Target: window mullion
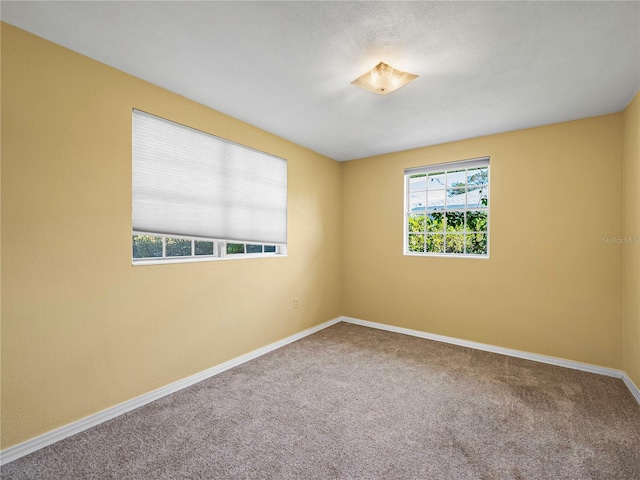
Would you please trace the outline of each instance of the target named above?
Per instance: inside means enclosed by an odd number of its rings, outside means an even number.
[[[489,247],[489,207],[470,205],[470,193],[473,186],[474,196],[479,188],[488,199],[489,193],[489,157],[471,161],[467,161],[413,168],[405,170],[406,205],[404,219],[404,244],[406,254],[422,253],[418,246],[418,238],[411,235],[421,233],[411,230],[410,219],[412,215],[425,214],[424,236],[424,253],[431,255],[454,256],[481,256],[488,257]],[[412,185],[420,187],[420,183],[412,179],[426,175],[426,204],[423,212],[417,209],[412,211],[412,199],[422,191],[411,191]],[[470,232],[469,211],[478,212],[481,216],[484,211],[486,231]],[[437,218],[429,219],[429,215],[439,213],[444,216],[443,230],[439,232],[429,232],[429,222],[438,222]],[[475,234],[484,234],[482,243],[475,244],[477,239],[473,239],[474,244],[472,249],[468,249],[467,240]],[[429,177],[433,175],[436,180],[443,178],[443,188],[436,190],[428,187],[438,185],[430,183]],[[474,175],[474,182],[487,181],[481,185],[470,184],[470,175]],[[447,225],[459,225],[460,230],[448,231]],[[443,206],[439,209],[437,204],[440,200],[443,194]],[[429,209],[431,203],[434,210]],[[463,207],[452,209],[448,207]],[[478,221],[482,221],[480,216]],[[450,247],[452,251],[448,253]]]

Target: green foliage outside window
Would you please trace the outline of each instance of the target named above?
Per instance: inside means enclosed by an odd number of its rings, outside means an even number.
[[[166,237],[166,256],[191,256],[191,240],[187,239],[176,238]]]
[[[209,241],[196,241],[194,246],[195,250],[195,255],[213,255],[214,251],[214,246],[213,242]]]
[[[245,244],[227,243],[226,248],[226,252],[228,255],[231,254],[241,254],[245,253]]]
[[[133,258],[162,257],[162,238],[148,235],[133,235]]]
[[[417,211],[407,214],[408,251],[418,253],[440,253],[482,255],[487,255],[488,223],[488,168],[481,167],[464,170],[457,170],[411,175],[409,184],[411,193],[410,206]],[[446,188],[446,204],[437,204],[438,190],[443,195]],[[425,193],[435,198],[435,204],[430,200],[427,205],[423,202]]]
[[[189,239],[185,238],[166,237],[149,235],[132,235],[133,259],[205,256],[215,256],[215,241]],[[242,243],[225,243],[226,255],[244,254],[278,253],[275,245],[248,244]],[[163,257],[163,238],[165,245]]]

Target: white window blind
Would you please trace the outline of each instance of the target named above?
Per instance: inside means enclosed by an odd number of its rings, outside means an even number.
[[[133,231],[167,235],[180,235],[189,237],[272,244],[285,244],[287,219],[287,164],[285,160],[158,117],[134,109],[133,114],[133,206]]]
[[[405,169],[405,176],[410,175],[427,174],[440,171],[453,170],[469,169],[487,167],[489,166],[490,158],[488,157],[483,157],[474,159],[438,164],[430,165]]]

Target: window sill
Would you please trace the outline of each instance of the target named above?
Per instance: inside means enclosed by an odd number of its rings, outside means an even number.
[[[409,252],[409,253],[405,252],[404,256],[416,257],[449,258],[482,259],[488,259],[491,257],[488,255],[481,255],[447,254],[420,253]]]
[[[287,254],[269,253],[268,254],[261,253],[257,254],[245,254],[229,255],[222,257],[205,256],[199,257],[186,257],[164,258],[158,258],[136,259],[132,260],[132,266],[171,264],[196,263],[249,259],[270,258],[274,258],[287,257]]]

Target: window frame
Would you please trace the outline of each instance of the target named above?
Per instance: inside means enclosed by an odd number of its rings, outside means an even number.
[[[132,250],[132,262],[133,266],[146,265],[201,262],[255,258],[261,258],[280,257],[287,256],[287,252],[286,245],[278,244],[262,244],[254,242],[234,241],[196,237],[192,237],[177,235],[165,235],[157,233],[132,231],[132,248],[133,246],[133,236],[148,236],[162,238],[162,256],[134,258]],[[169,256],[166,253],[166,238],[177,239],[182,239],[191,241],[191,255]],[[213,254],[209,255],[195,255],[195,242],[208,242],[213,243]],[[245,244],[245,252],[229,254],[226,248],[227,244]],[[263,251],[255,253],[246,253],[246,245],[263,245]],[[275,252],[264,252],[264,246],[275,247]]]
[[[490,156],[469,159],[410,168],[405,169],[404,174],[403,249],[403,256],[425,257],[490,259],[490,213],[491,203],[490,199],[491,175]],[[469,169],[487,167],[487,189],[486,196],[488,203],[486,208],[486,240],[487,244],[486,253],[482,254],[466,253],[466,237],[468,233],[485,233],[485,232],[466,232],[466,218],[469,211],[485,210],[484,208],[469,208],[465,201],[464,208],[448,209],[444,206],[440,209],[429,210],[428,199],[423,210],[411,211],[411,199],[410,180],[413,175],[424,174],[428,175],[438,172],[449,172],[463,170],[467,173]],[[412,214],[422,214],[426,216],[435,213],[441,213],[445,214],[449,212],[464,212],[464,222],[465,228],[459,233],[463,235],[463,242],[465,253],[446,253],[446,234],[459,234],[446,232],[446,225],[442,233],[444,237],[443,252],[422,252],[410,251],[410,233],[416,232],[409,232],[409,219]],[[444,188],[440,189],[446,194],[447,190],[453,188],[445,183]],[[466,196],[469,190],[469,185],[465,182],[464,192]],[[428,233],[426,229],[426,217],[425,220],[425,244]],[[425,194],[429,191],[428,184],[425,188]]]

